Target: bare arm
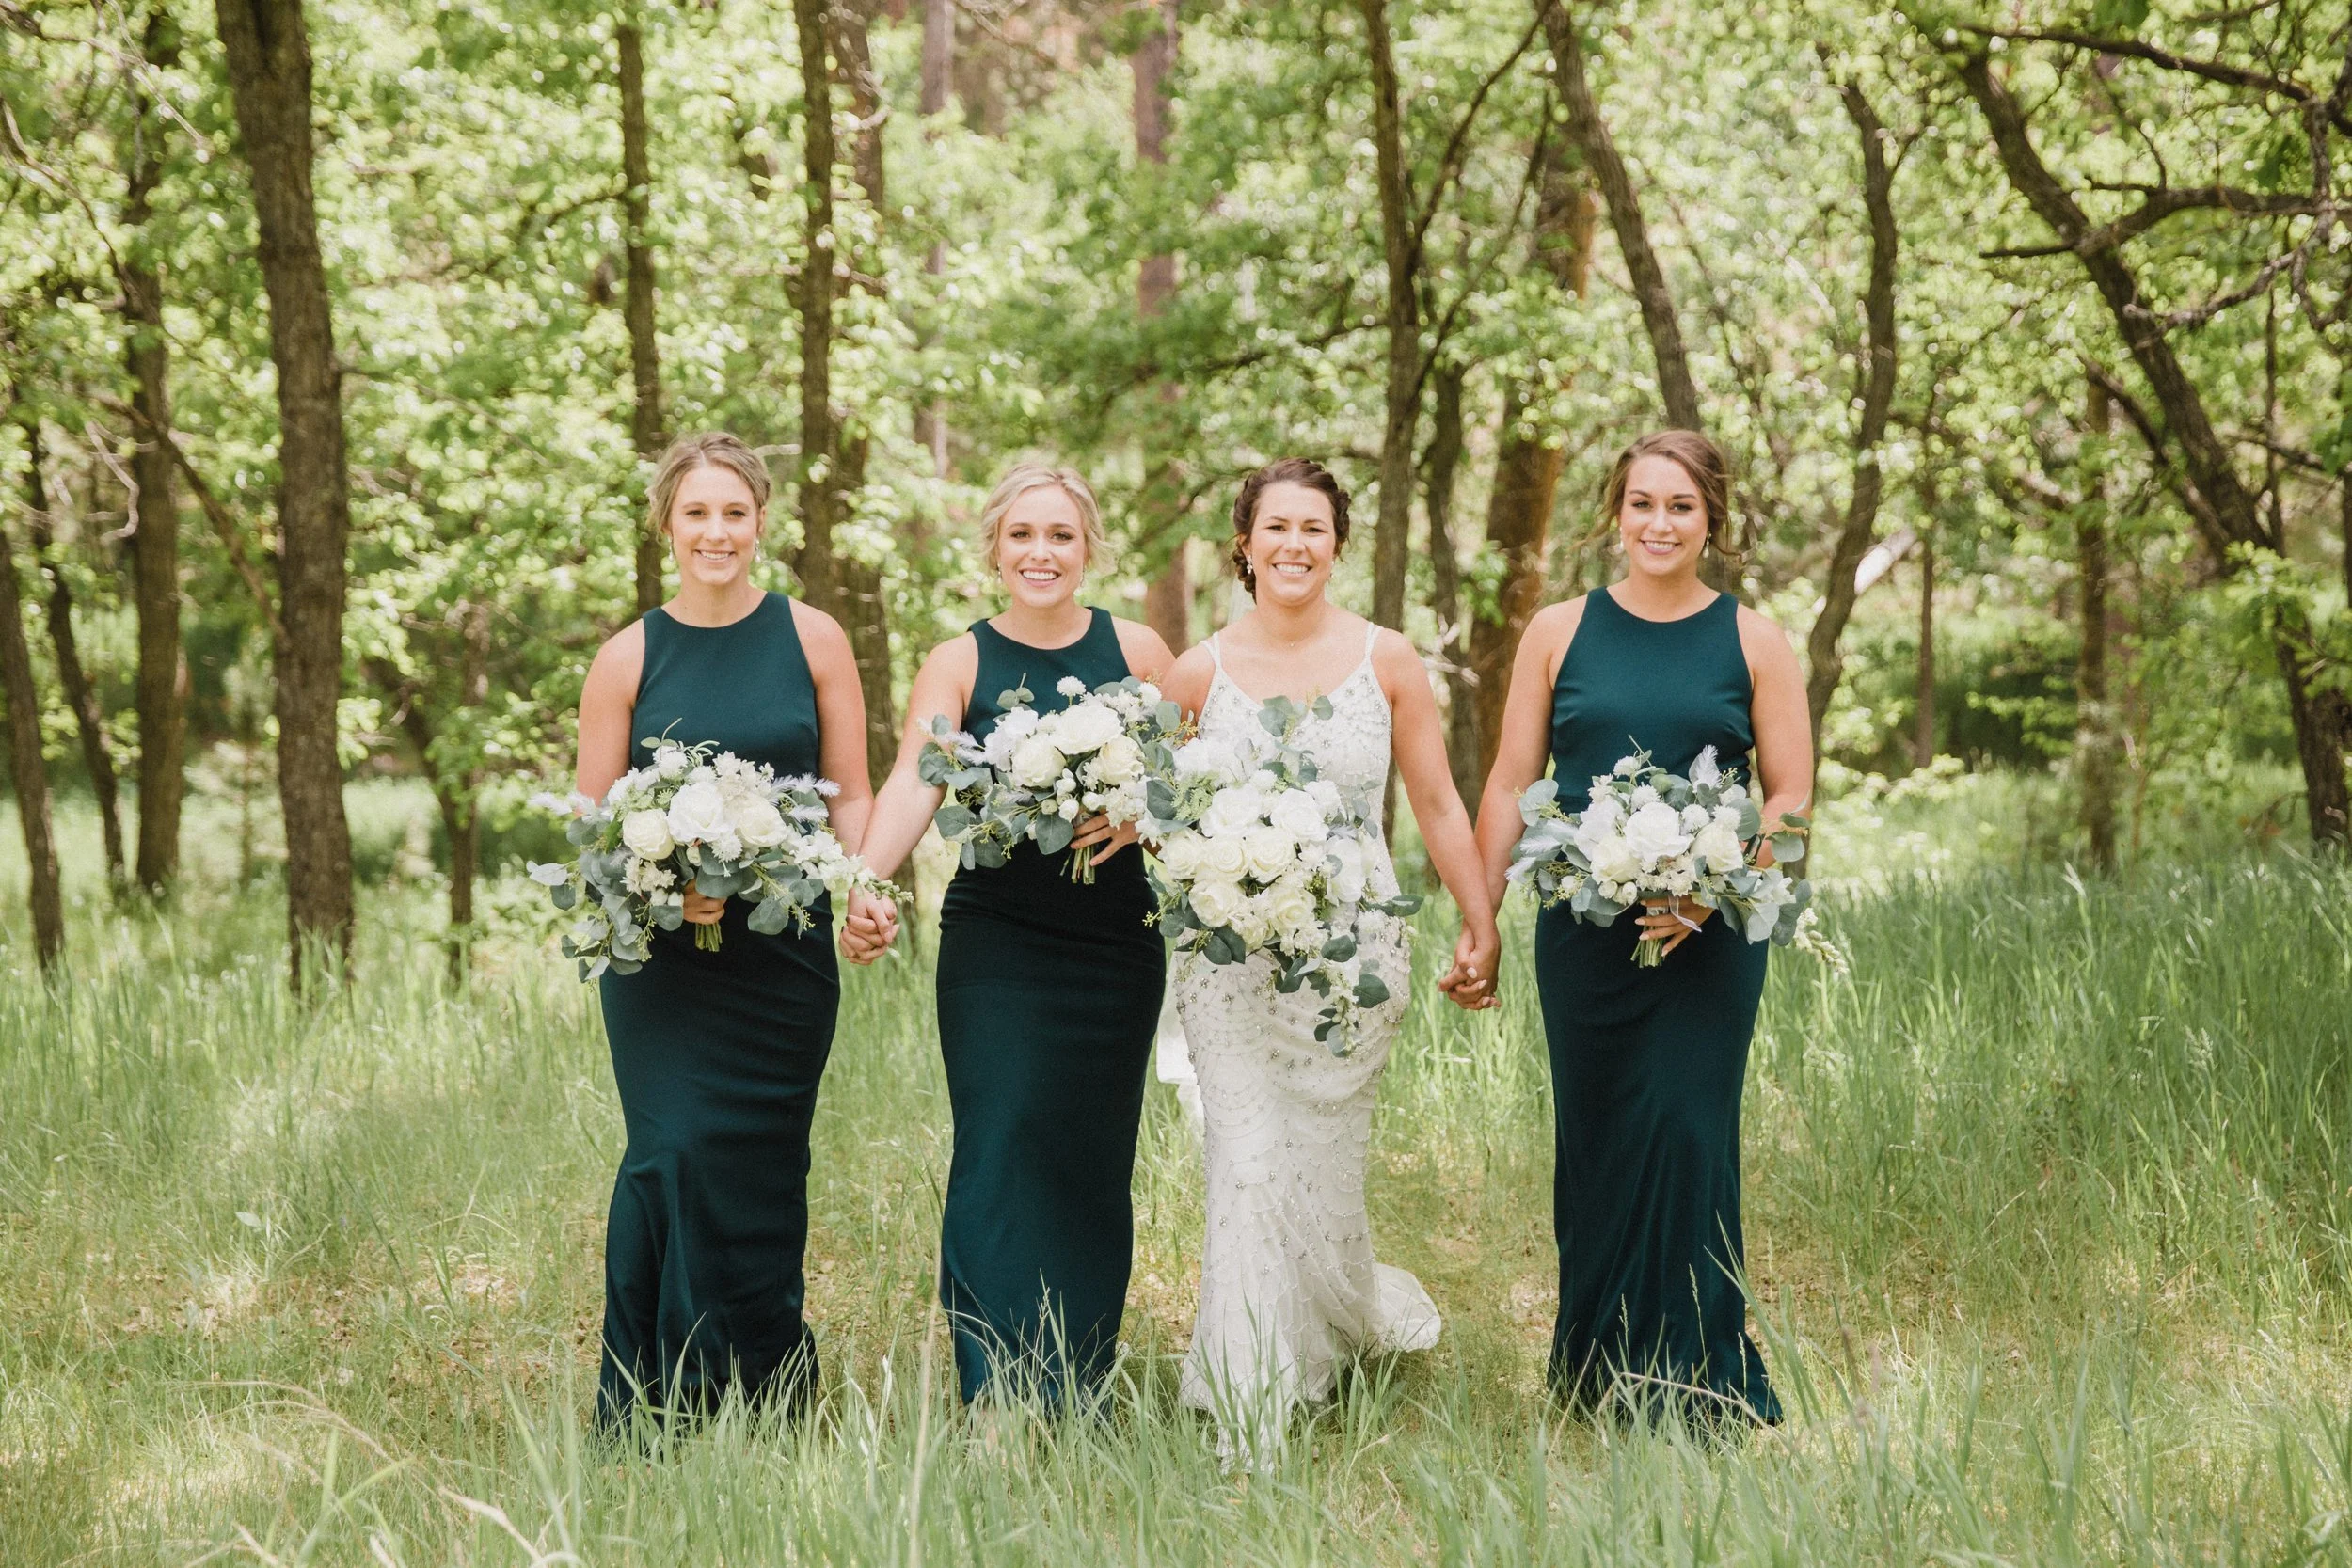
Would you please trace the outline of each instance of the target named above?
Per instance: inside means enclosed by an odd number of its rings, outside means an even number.
[[[815,685],[819,730],[819,765],[822,776],[839,787],[827,802],[833,831],[846,849],[856,853],[866,834],[874,801],[867,766],[865,707],[862,685],[851,646],[839,625],[827,613],[794,600],[791,608]]]
[[[951,725],[961,725],[977,672],[977,644],[968,633],[934,649],[926,658],[910,691],[906,724],[895,765],[875,803],[862,852],[868,866],[880,877],[893,877],[923,836],[946,792],[921,781],[917,768],[924,746],[931,740],[933,718],[946,717]]]
[[[601,800],[620,775],[630,768],[629,733],[644,664],[644,636],[643,622],[635,622],[619,631],[600,648],[584,681],[578,723],[579,751],[575,775],[575,789],[593,800]]]
[[[1760,809],[1768,834],[1789,813],[1807,814],[1812,800],[1815,763],[1809,716],[1799,662],[1786,635],[1772,620],[1742,607],[1738,616],[1742,647],[1750,666],[1753,689],[1751,718],[1762,798]],[[1759,854],[1759,863],[1772,863],[1769,843]]]
[[[1122,619],[1114,619],[1122,654],[1130,674],[1139,679],[1159,685],[1176,657],[1158,633],[1149,626]]]
[[[1499,906],[1506,888],[1505,875],[1523,826],[1518,814],[1518,797],[1546,772],[1550,750],[1550,719],[1556,669],[1581,618],[1582,599],[1549,606],[1532,618],[1516,656],[1492,766],[1484,789],[1476,832],[1478,855],[1492,902]]]
[[[1433,868],[1456,901],[1463,926],[1451,967],[1438,982],[1440,989],[1467,1006],[1484,1006],[1498,969],[1500,947],[1493,901],[1481,874],[1470,820],[1454,784],[1443,743],[1442,725],[1426,670],[1410,643],[1398,633],[1384,630],[1376,639],[1373,661],[1391,710],[1392,752]]]
[[[1164,697],[1176,703],[1188,719],[1197,719],[1205,703],[1213,681],[1215,663],[1207,642],[1196,645],[1175,658],[1159,683]]]

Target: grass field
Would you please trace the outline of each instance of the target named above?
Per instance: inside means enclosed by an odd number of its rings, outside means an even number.
[[[1173,1405],[1200,1223],[1196,1148],[1171,1095],[1153,1086],[1136,1190],[1140,1236],[1123,1383],[1106,1420],[972,1425],[956,1411],[930,1291],[948,1129],[921,955],[852,978],[816,1132],[811,1307],[829,1364],[821,1415],[784,1430],[732,1416],[653,1456],[600,1450],[585,1432],[600,1294],[600,1226],[621,1132],[590,993],[524,940],[488,944],[468,989],[445,981],[429,887],[398,882],[370,895],[354,988],[307,1009],[281,986],[281,911],[265,886],[233,893],[215,859],[168,916],[120,914],[81,883],[71,974],[48,989],[32,978],[15,864],[0,877],[0,1562],[668,1563],[710,1562],[2296,1562],[2352,1559],[2352,873],[2272,852],[2087,884],[2058,868],[1972,852],[1990,798],[1824,832],[1827,925],[1851,956],[1852,978],[1777,958],[1756,1050],[1747,1121],[1748,1230],[1759,1323],[1790,1421],[1729,1450],[1564,1420],[1539,1393],[1552,1303],[1548,1092],[1519,911],[1503,1010],[1474,1019],[1420,1003],[1385,1084],[1370,1188],[1377,1244],[1426,1281],[1449,1321],[1438,1352],[1366,1368],[1266,1475],[1228,1475],[1203,1425]],[[1423,966],[1445,947],[1431,911]]]

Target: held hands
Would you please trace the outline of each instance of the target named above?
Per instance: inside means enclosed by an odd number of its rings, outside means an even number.
[[[1078,823],[1072,843],[1073,848],[1094,846],[1093,863],[1098,865],[1124,847],[1137,842],[1138,835],[1136,824],[1132,823],[1114,829],[1109,824],[1105,815],[1096,815]]]
[[[888,949],[898,935],[898,924],[895,904],[887,898],[878,897],[861,889],[850,893],[848,912],[837,938],[842,955],[857,966],[869,965]]]
[[[1497,1006],[1496,986],[1499,972],[1500,940],[1498,931],[1489,924],[1484,930],[1474,930],[1466,924],[1456,943],[1453,966],[1438,982],[1439,989],[1457,1005],[1470,1011],[1485,1010]]]
[[[1637,923],[1645,939],[1661,939],[1660,958],[1663,958],[1694,934],[1714,911],[1710,907],[1686,897],[1667,902],[1648,902]]]

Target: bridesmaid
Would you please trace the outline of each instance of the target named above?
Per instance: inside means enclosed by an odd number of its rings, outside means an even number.
[[[658,1415],[708,1411],[729,1388],[797,1408],[814,1386],[818,1359],[802,1314],[810,1122],[834,1030],[839,990],[828,912],[807,933],[763,936],[749,929],[743,906],[689,892],[684,919],[723,928],[722,949],[699,952],[689,930],[654,934],[651,960],[632,975],[604,974],[600,997],[628,1135],[609,1213],[599,1420],[616,1428],[641,1406]],[[790,774],[818,774],[840,785],[829,805],[835,834],[854,849],[871,809],[861,689],[849,641],[834,619],[752,580],[771,484],[763,461],[730,435],[682,437],[660,459],[650,486],[649,525],[667,537],[679,572],[677,595],[614,636],[596,655],[582,692],[577,789],[597,799],[661,736],[715,746]]]
[[[1081,824],[1074,844],[1096,846],[1092,884],[1072,882],[1064,855],[1047,856],[1025,842],[1002,868],[960,870],[943,898],[936,983],[939,1028],[956,1132],[942,1227],[941,1301],[950,1319],[961,1394],[967,1403],[994,1389],[1059,1405],[1099,1385],[1114,1359],[1131,1268],[1133,1224],[1130,1185],[1149,1060],[1166,977],[1163,940],[1146,921],[1155,904],[1132,829],[1110,830],[1100,816]],[[1000,479],[981,513],[982,547],[1009,596],[1006,611],[931,651],[914,680],[903,748],[879,799],[863,854],[879,876],[894,873],[929,826],[943,792],[920,782],[916,766],[935,715],[983,739],[1002,715],[998,695],[1025,687],[1041,713],[1067,705],[1056,685],[1073,675],[1089,689],[1131,675],[1157,681],[1171,654],[1152,629],[1080,604],[1076,594],[1104,540],[1095,497],[1076,473],[1024,463]],[[860,897],[844,951],[867,962],[895,930],[893,911]]]
[[[1686,898],[1649,903],[1640,917],[1599,928],[1549,908],[1536,921],[1536,974],[1553,1080],[1556,1121],[1555,1224],[1560,1258],[1560,1307],[1549,1368],[1553,1389],[1575,1407],[1597,1411],[1620,1388],[1647,1409],[1679,1408],[1697,1419],[1779,1420],[1779,1405],[1745,1324],[1739,1144],[1739,1108],[1769,950]],[[1807,711],[1795,655],[1778,626],[1699,580],[1702,549],[1722,546],[1728,522],[1725,460],[1707,437],[1680,429],[1642,437],[1618,456],[1605,483],[1603,507],[1618,531],[1626,570],[1611,587],[1538,611],[1521,641],[1478,823],[1478,842],[1497,897],[1521,825],[1516,800],[1550,764],[1565,811],[1583,807],[1591,780],[1640,745],[1669,771],[1684,772],[1708,745],[1759,784],[1766,824],[1801,808],[1810,794],[1813,759]],[[1630,961],[1643,934],[1662,935],[1666,960],[1654,970]]]

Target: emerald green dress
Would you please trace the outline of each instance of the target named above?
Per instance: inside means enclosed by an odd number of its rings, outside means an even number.
[[[610,1207],[599,1416],[609,1426],[625,1421],[640,1402],[656,1412],[708,1410],[733,1386],[747,1398],[796,1403],[814,1384],[818,1355],[803,1317],[810,1124],[834,1030],[839,990],[829,909],[804,932],[765,936],[749,930],[747,900],[727,901],[720,951],[698,951],[691,926],[653,934],[651,960],[631,975],[603,974],[600,997],[628,1136]],[[644,617],[644,658],[629,732],[632,767],[649,759],[648,740],[707,743],[792,775],[817,775],[821,752],[815,686],[787,597],[770,593],[750,615],[720,628],[686,626],[657,607]]]
[[[1553,1080],[1556,1123],[1554,1212],[1560,1258],[1559,1311],[1549,1368],[1554,1389],[1574,1406],[1596,1409],[1629,1377],[1638,1402],[1652,1408],[1678,1406],[1693,1417],[1777,1421],[1780,1408],[1745,1325],[1739,1132],[1747,1058],[1766,971],[1768,946],[1748,943],[1733,921],[1715,915],[1655,969],[1630,961],[1640,932],[1633,911],[1605,928],[1580,922],[1564,907],[1542,911],[1535,936],[1536,972]],[[1682,774],[1708,745],[1754,788],[1751,678],[1739,636],[1736,600],[1723,594],[1695,615],[1661,624],[1627,612],[1606,590],[1591,594],[1555,679],[1551,760],[1563,810],[1581,810],[1593,779],[1641,746],[1665,769]]]
[[[1155,908],[1140,847],[1131,845],[1097,866],[1091,885],[1070,880],[1066,853],[1049,857],[1024,842],[1004,867],[961,869],[943,898],[936,984],[941,1041],[954,1122],[954,1143],[943,1219],[940,1299],[950,1319],[961,1396],[970,1402],[1000,1380],[1054,1405],[1098,1384],[1114,1360],[1132,1262],[1133,1219],[1130,1187],[1146,1074],[1165,983],[1165,946],[1146,917]],[[1094,609],[1087,635],[1064,649],[1039,649],[1011,641],[982,620],[970,627],[978,648],[977,672],[962,728],[984,738],[1003,713],[998,695],[1025,687],[1040,713],[1068,705],[1055,686],[1073,675],[1090,689],[1130,674],[1111,615]]]

